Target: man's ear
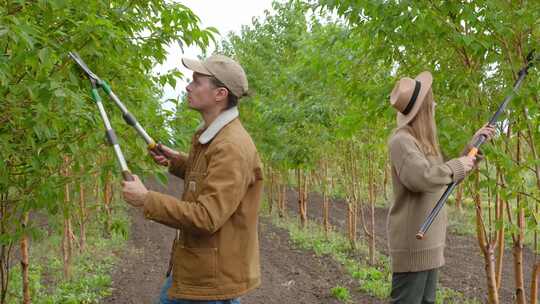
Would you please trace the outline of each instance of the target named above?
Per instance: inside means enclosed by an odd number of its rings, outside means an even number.
[[[219,102],[227,102],[228,98],[228,94],[229,94],[228,90],[226,88],[220,87],[221,88],[217,88],[216,99]]]

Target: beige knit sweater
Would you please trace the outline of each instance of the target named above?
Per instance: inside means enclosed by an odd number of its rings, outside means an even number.
[[[453,159],[447,162],[443,162],[441,157],[435,157],[427,156],[422,152],[416,139],[405,130],[399,130],[389,139],[389,149],[391,165],[394,199],[387,218],[387,227],[389,246],[393,272],[415,272],[437,268],[444,265],[443,251],[445,246],[447,219],[446,209],[443,209],[430,228],[423,240],[417,240],[415,236],[423,221],[439,199],[449,183],[462,180],[465,175],[463,163],[457,159]]]

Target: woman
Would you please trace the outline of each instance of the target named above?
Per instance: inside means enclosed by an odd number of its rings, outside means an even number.
[[[416,233],[424,220],[449,184],[461,180],[475,167],[476,157],[464,156],[444,162],[438,144],[435,120],[435,104],[431,87],[432,75],[428,72],[423,72],[414,79],[406,77],[397,82],[391,94],[391,104],[397,111],[397,128],[389,141],[389,148],[393,183],[394,201],[389,211],[387,227],[393,275],[391,297],[392,303],[435,303],[437,269],[444,265],[444,258],[443,254],[445,243],[447,221],[446,210],[443,209],[432,225],[426,237],[420,241],[415,238]],[[485,135],[489,141],[495,133],[494,128],[486,126],[477,131],[476,136]]]

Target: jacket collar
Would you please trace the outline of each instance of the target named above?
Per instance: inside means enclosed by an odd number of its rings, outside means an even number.
[[[222,128],[228,124],[239,116],[238,107],[233,107],[233,108],[223,111],[204,131],[199,138],[199,142],[202,144],[206,144],[212,140]],[[204,125],[202,125],[198,128],[202,129]]]

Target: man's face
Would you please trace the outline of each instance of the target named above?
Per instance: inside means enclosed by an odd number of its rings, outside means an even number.
[[[188,100],[189,107],[198,111],[204,111],[217,105],[221,99],[222,92],[219,92],[224,88],[217,88],[212,84],[211,80],[211,76],[205,75],[195,72],[193,74],[193,79],[186,88],[187,92]]]

